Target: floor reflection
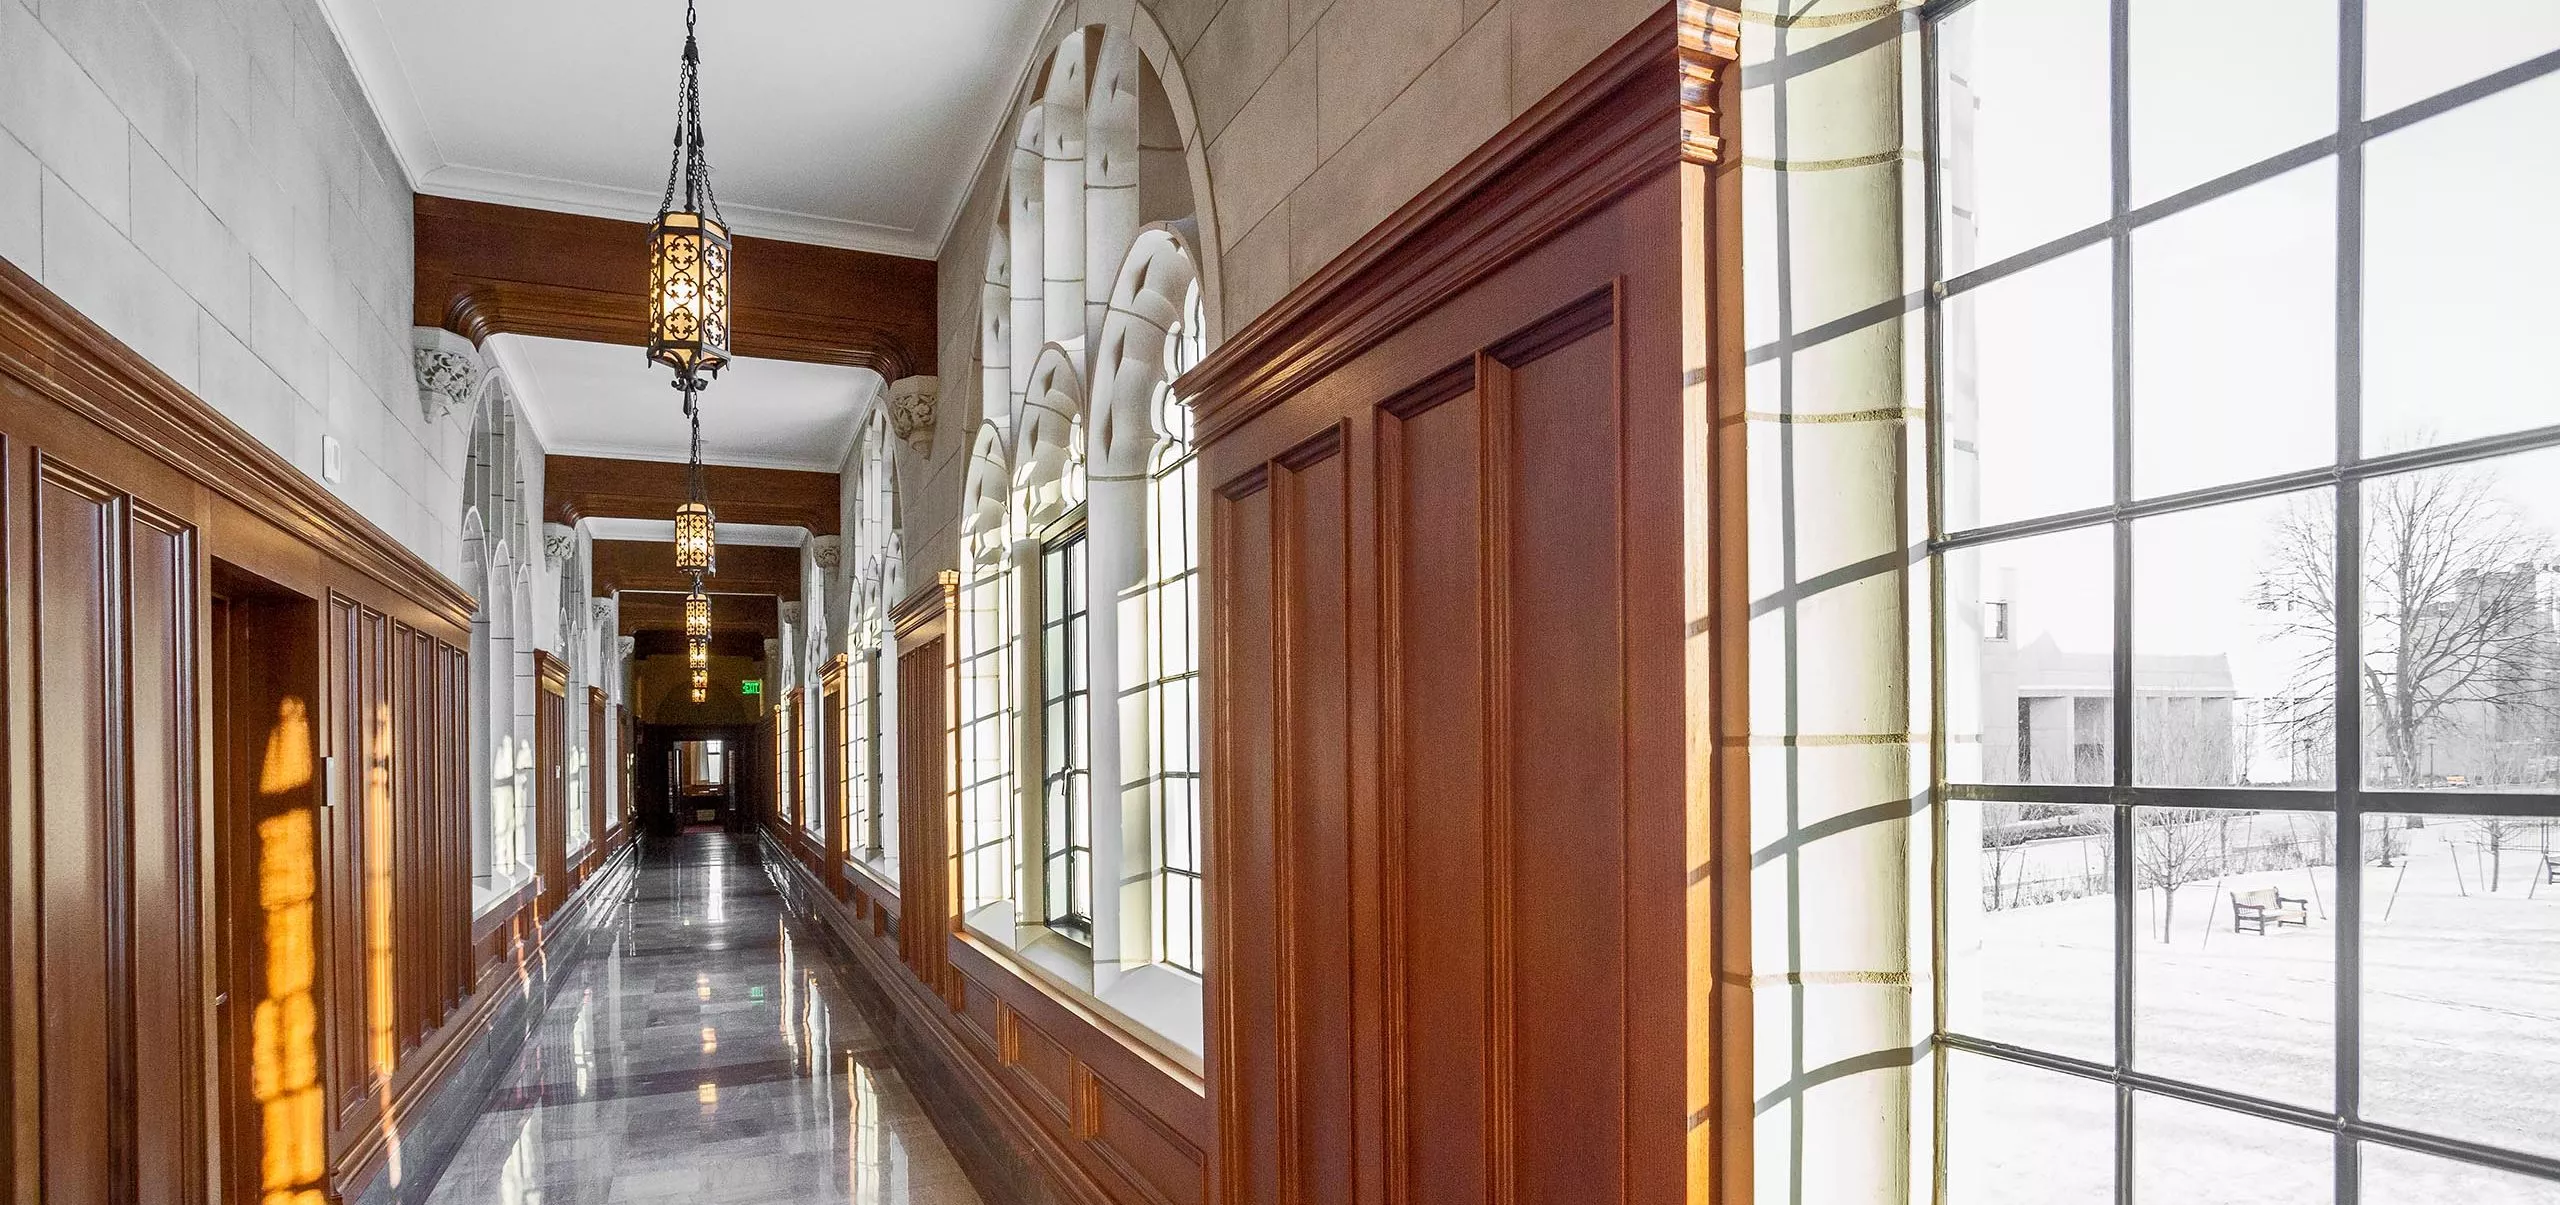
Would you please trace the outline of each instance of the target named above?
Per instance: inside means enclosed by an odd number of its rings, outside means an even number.
[[[979,1200],[872,1032],[819,959],[809,957],[749,845],[706,833],[654,852],[641,869],[635,897],[608,951],[573,969],[539,1031],[471,1131],[429,1198],[432,1205],[585,1205],[589,1203],[836,1203],[840,1205],[977,1205]]]

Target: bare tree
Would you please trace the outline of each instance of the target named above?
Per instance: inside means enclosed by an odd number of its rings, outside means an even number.
[[[2560,699],[2560,655],[2540,597],[2538,576],[2554,562],[2553,542],[2500,499],[2486,471],[2476,468],[2398,474],[2370,484],[2363,495],[2361,708],[2370,758],[2382,761],[2387,783],[2408,788],[2422,782],[2426,737],[2433,731],[2469,728],[2491,737],[2523,715],[2550,716]],[[2258,602],[2277,616],[2273,638],[2293,644],[2299,655],[2289,695],[2310,702],[2288,710],[2284,725],[2325,735],[2339,722],[2333,688],[2338,627],[2334,512],[2325,501],[2307,497],[2284,512],[2274,525]]]
[[[2521,844],[2547,824],[2546,820],[2496,816],[2479,816],[2469,821],[2488,860],[2488,891],[2493,894],[2499,890],[2502,853],[2508,847]]]
[[[2158,937],[2163,943],[2171,940],[2176,893],[2182,885],[2202,877],[2219,862],[2218,852],[2228,847],[2228,828],[2234,813],[2224,809],[2138,809],[2135,816],[2136,873],[2140,886],[2162,890],[2163,900]]]

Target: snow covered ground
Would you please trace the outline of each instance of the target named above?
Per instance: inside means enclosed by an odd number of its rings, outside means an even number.
[[[2560,884],[2547,883],[2538,846],[2505,850],[2492,893],[2477,825],[2431,817],[2426,828],[2401,832],[2407,851],[2393,866],[2363,869],[2363,1116],[2376,1121],[2560,1158]],[[2135,1068],[2149,1073],[2325,1110],[2335,1102],[2336,877],[2331,866],[2232,875],[2179,887],[2162,940],[2165,891],[2142,890],[2134,901]],[[1957,1032],[2107,1063],[2113,1061],[2113,898],[2104,895],[1961,916],[1950,934],[1949,1024]],[[1951,1199],[1958,1203],[2111,1200],[2113,1092],[2106,1085],[1960,1054],[1951,1066]],[[2286,1205],[2331,1199],[2332,1141],[2321,1132],[2146,1096],[2135,1103],[2136,1184],[2140,1201]],[[2376,1202],[2560,1202],[2560,1188],[2413,1154],[2368,1153],[2364,1200]],[[2233,932],[2231,894],[2270,887],[2310,902],[2310,925],[2257,935]]]

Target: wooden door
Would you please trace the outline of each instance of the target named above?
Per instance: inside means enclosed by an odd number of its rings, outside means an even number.
[[[548,917],[566,900],[570,886],[566,866],[566,739],[567,679],[565,663],[546,651],[536,650],[536,831],[539,916]]]
[[[601,688],[588,687],[587,823],[590,843],[587,861],[590,866],[600,862],[607,851],[606,843],[608,814],[607,768],[611,763],[611,746],[609,742],[608,707],[605,693]]]
[[[1680,1202],[1691,1198],[1690,877],[1691,738],[1707,685],[1686,672],[1687,514],[1703,483],[1706,443],[1683,341],[1703,286],[1682,248],[1716,217],[1684,160],[1673,20],[1667,12],[1590,68],[1185,378],[1201,435],[1208,545],[1211,1090],[1221,1123],[1216,1180],[1228,1205]]]

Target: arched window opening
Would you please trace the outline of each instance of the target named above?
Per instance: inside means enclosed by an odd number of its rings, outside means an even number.
[[[1149,517],[1151,753],[1154,759],[1153,830],[1156,957],[1165,963],[1196,974],[1204,971],[1204,885],[1200,830],[1201,802],[1199,595],[1198,476],[1189,408],[1175,393],[1171,383],[1200,360],[1204,350],[1202,299],[1196,280],[1186,292],[1181,317],[1164,335],[1165,378],[1157,385],[1153,418],[1158,439],[1153,451]]]

